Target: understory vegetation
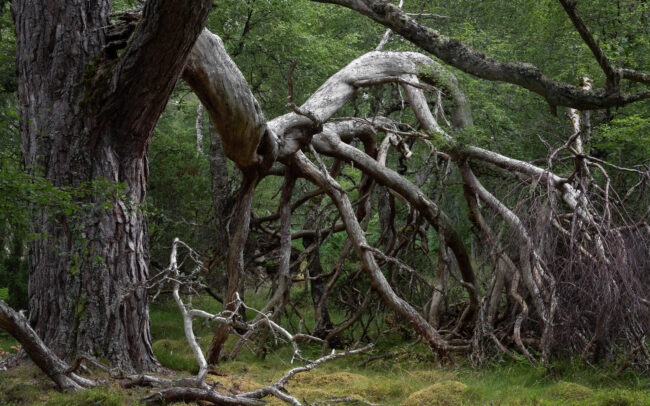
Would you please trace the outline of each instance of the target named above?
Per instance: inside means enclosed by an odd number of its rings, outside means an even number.
[[[296,398],[311,403],[336,399],[349,398],[376,404],[414,406],[508,405],[527,406],[642,406],[650,404],[650,379],[631,372],[618,373],[612,368],[589,367],[577,361],[556,362],[549,368],[510,361],[496,362],[477,370],[464,362],[459,365],[440,368],[426,346],[411,339],[407,340],[397,331],[386,333],[371,353],[335,360],[295,377],[287,387]],[[89,405],[116,406],[136,404],[146,393],[145,389],[124,391],[119,385],[113,384],[73,394],[60,394],[34,365],[27,364],[0,375],[0,403],[10,405]],[[253,389],[270,383],[295,366],[290,363],[291,349],[285,342],[271,347],[262,359],[244,351],[237,360],[221,363],[208,375],[207,382],[219,382],[223,389],[239,392]],[[163,366],[181,375],[196,374],[198,367],[184,335],[181,316],[175,303],[167,297],[152,305],[151,311],[154,354]],[[217,313],[222,306],[208,295],[194,299],[194,306]],[[196,324],[196,331],[201,345],[206,347],[210,344],[212,327]],[[0,335],[0,348],[15,353],[17,343],[5,335]],[[305,356],[316,359],[320,354],[320,346],[306,346]],[[247,299],[252,306],[263,306],[263,295],[250,295]],[[300,308],[307,319],[311,318],[309,305],[305,301]],[[343,315],[333,312],[334,320],[342,319]],[[226,344],[229,349],[236,341],[232,339]],[[284,404],[272,400],[270,404]]]

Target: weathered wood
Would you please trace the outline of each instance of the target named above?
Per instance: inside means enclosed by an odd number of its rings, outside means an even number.
[[[194,45],[188,59],[183,78],[192,88],[209,114],[213,124],[219,134],[226,155],[242,168],[270,167],[277,155],[277,140],[268,129],[264,115],[241,72],[227,53],[220,37],[204,29]]]
[[[614,89],[596,89],[588,90],[569,84],[553,80],[543,75],[539,68],[529,63],[511,62],[503,62],[493,59],[461,42],[447,37],[417,21],[395,5],[382,0],[312,0],[319,2],[337,4],[354,10],[389,28],[414,44],[436,56],[449,65],[482,79],[505,82],[520,86],[540,95],[553,106],[564,106],[582,109],[599,109],[624,105],[650,98],[650,92],[646,91],[632,94],[625,93],[618,87]],[[647,79],[647,74],[632,71],[622,76],[628,79]]]
[[[362,261],[364,270],[371,279],[371,284],[387,304],[401,316],[427,341],[430,346],[438,351],[447,352],[451,347],[427,321],[407,302],[397,296],[378,266],[371,251],[367,249],[368,245],[363,231],[360,226],[347,196],[336,187],[333,181],[317,170],[313,164],[306,158],[302,152],[297,152],[294,157],[295,166],[300,169],[302,175],[324,189],[334,202],[339,210],[346,227],[347,232],[357,254]]]
[[[233,227],[233,232],[228,249],[227,258],[228,285],[225,301],[225,309],[234,312],[237,295],[241,291],[242,287],[245,266],[244,259],[244,250],[250,229],[250,222],[252,202],[256,185],[258,181],[258,176],[256,172],[244,173],[244,176],[237,200],[238,201],[235,213],[235,221]],[[228,337],[230,326],[226,325],[222,325],[217,329],[207,353],[207,362],[214,364],[218,362],[224,344]]]

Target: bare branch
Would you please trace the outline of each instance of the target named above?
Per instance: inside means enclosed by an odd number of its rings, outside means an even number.
[[[381,51],[388,41],[392,32],[390,28],[385,31],[385,32],[377,47],[376,46],[375,51]],[[403,4],[403,0],[400,0],[400,1],[397,7],[402,8]]]
[[[539,68],[528,63],[510,62],[503,62],[495,60],[457,40],[448,38],[436,31],[416,21],[396,6],[388,2],[373,0],[312,0],[318,2],[338,4],[359,12],[384,25],[426,51],[430,52],[446,63],[479,78],[515,84],[540,95],[552,106],[566,106],[585,110],[621,106],[650,98],[650,91],[633,94],[625,94],[618,89],[614,92],[608,89],[596,89],[588,91],[569,84],[555,81],[543,75]]]
[[[629,69],[623,69],[619,70],[623,78],[628,80],[637,82],[642,83],[646,85],[650,85],[650,74],[644,73]]]
[[[265,117],[257,101],[253,95],[244,77],[226,51],[221,38],[204,28],[188,56],[183,78],[192,88],[209,114],[212,122],[220,137],[225,154],[242,168],[254,168],[269,169],[276,158],[277,154],[277,138],[268,130]]]
[[[584,41],[591,50],[606,76],[607,80],[607,88],[613,90],[618,89],[620,80],[620,73],[612,67],[611,63],[598,43],[589,30],[580,16],[577,12],[576,5],[577,2],[573,0],[559,0],[559,1],[571,20],[574,26]]]
[[[348,235],[358,255],[362,261],[364,269],[373,281],[373,286],[386,302],[418,331],[432,347],[439,351],[446,352],[451,348],[442,338],[435,329],[430,326],[412,307],[409,303],[397,296],[378,266],[371,252],[363,248],[368,245],[362,230],[346,195],[339,192],[337,187],[331,184],[331,180],[326,177],[299,151],[294,157],[294,161],[304,176],[323,188],[334,201],[346,225]]]

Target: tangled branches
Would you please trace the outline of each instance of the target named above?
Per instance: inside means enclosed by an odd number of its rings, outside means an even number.
[[[173,297],[183,317],[185,336],[199,367],[199,371],[194,378],[170,379],[146,374],[132,375],[125,375],[120,371],[112,370],[88,355],[79,355],[71,366],[51,352],[31,328],[24,317],[0,301],[0,326],[14,336],[23,346],[27,354],[60,388],[74,391],[105,384],[106,380],[100,380],[85,378],[75,373],[84,363],[88,363],[108,373],[111,378],[122,381],[124,387],[145,386],[164,388],[160,391],[141,399],[145,404],[156,404],[161,402],[190,401],[203,401],[219,405],[227,404],[238,405],[261,405],[266,403],[260,400],[267,396],[273,396],[291,405],[300,406],[301,402],[290,394],[285,387],[289,380],[297,374],[311,370],[325,362],[343,357],[362,353],[372,348],[372,344],[359,348],[341,352],[334,351],[315,360],[309,360],[303,357],[297,344],[297,340],[322,340],[305,334],[293,334],[272,320],[268,315],[248,306],[236,295],[236,301],[222,312],[214,314],[198,309],[188,308],[181,296],[181,288],[196,292],[201,286],[200,278],[196,278],[202,265],[196,252],[176,238],[172,245],[169,266],[152,278],[150,288],[156,288],[156,297],[160,292],[163,285],[171,284]],[[207,383],[208,366],[203,351],[200,347],[195,336],[192,322],[195,317],[203,318],[233,328],[256,331],[263,327],[272,331],[275,340],[288,342],[294,348],[291,363],[297,360],[307,363],[302,366],[296,367],[290,370],[274,383],[251,391],[235,394],[218,392],[217,386]],[[195,264],[194,270],[188,274],[183,274],[180,270],[178,260],[179,248],[185,248],[188,253],[187,257]],[[253,311],[259,316],[248,323],[238,319],[240,307]]]

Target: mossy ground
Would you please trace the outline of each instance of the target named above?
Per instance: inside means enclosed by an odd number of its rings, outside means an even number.
[[[401,356],[399,360],[381,359],[362,366],[368,355],[351,357],[324,364],[314,371],[298,375],[286,386],[293,396],[310,403],[343,397],[362,400],[376,404],[414,406],[419,405],[453,406],[457,405],[620,406],[650,406],[650,379],[632,371],[617,376],[612,370],[583,367],[568,363],[555,363],[552,370],[521,363],[496,363],[478,370],[462,364],[453,367],[436,368],[434,359],[423,344],[408,347],[413,351],[407,356]],[[6,372],[0,372],[0,404],[77,405],[133,405],[147,393],[147,389],[123,390],[117,384],[75,394],[60,394],[49,381],[35,366],[25,365]],[[247,391],[273,382],[292,367],[290,349],[285,345],[279,345],[266,353],[265,359],[259,359],[244,349],[237,360],[217,365],[217,373],[207,378],[237,392]],[[191,353],[185,342],[181,317],[172,300],[152,305],[151,313],[154,353],[163,365],[184,375],[195,372],[197,368]],[[401,352],[407,344],[399,334],[381,341],[373,353]],[[203,348],[207,348],[214,327],[196,320],[195,331]],[[209,297],[194,299],[194,306],[216,313],[221,306]],[[314,346],[304,346],[304,356],[317,359],[321,350]],[[0,347],[10,351],[15,342],[6,336],[1,336]],[[253,306],[263,304],[265,297],[246,298]],[[275,399],[266,398],[273,405],[283,404]],[[231,348],[236,340],[229,340],[226,347]]]

